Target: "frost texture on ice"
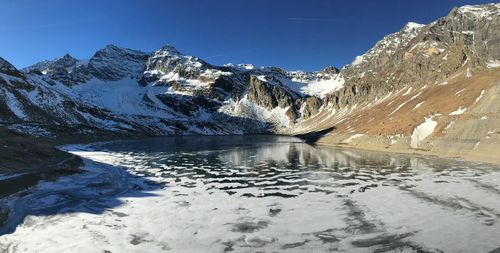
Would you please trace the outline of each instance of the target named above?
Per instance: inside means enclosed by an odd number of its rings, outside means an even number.
[[[277,138],[275,142],[253,143],[249,147],[247,137],[237,137],[235,146],[215,137],[199,143],[195,137],[178,138],[177,145],[165,144],[171,137],[142,142],[124,142],[116,146],[66,146],[68,150],[84,158],[87,172],[65,177],[56,182],[44,182],[17,201],[13,199],[5,205],[23,207],[34,212],[27,216],[15,232],[0,236],[0,251],[11,252],[21,249],[31,252],[222,252],[226,251],[241,252],[291,252],[328,251],[333,247],[346,252],[376,252],[380,249],[395,249],[402,252],[410,252],[417,248],[426,252],[488,252],[498,247],[496,239],[500,236],[500,220],[496,214],[500,211],[500,203],[490,200],[497,197],[500,176],[497,169],[483,165],[466,166],[464,162],[444,160],[411,156],[375,153],[346,149],[317,148],[289,139]],[[219,150],[204,151],[207,143],[226,144]],[[131,152],[127,146],[135,148],[142,145],[145,152]],[[44,210],[51,210],[50,215],[39,215]],[[163,145],[167,145],[171,150],[167,153]],[[190,151],[183,149],[182,145],[189,147]]]

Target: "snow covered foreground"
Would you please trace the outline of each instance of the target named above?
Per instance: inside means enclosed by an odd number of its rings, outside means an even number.
[[[291,138],[277,137],[269,142],[255,136],[255,143],[243,145],[246,137],[177,137],[161,139],[88,146],[67,146],[66,149],[85,158],[88,173],[64,178],[54,183],[43,183],[29,195],[16,199],[11,199],[9,203],[28,215],[12,234],[0,236],[0,252],[219,252],[226,251],[245,252],[261,251],[312,252],[338,251],[353,252],[488,252],[500,247],[499,203],[500,175],[498,168],[464,162],[384,154],[340,149],[314,148]]]

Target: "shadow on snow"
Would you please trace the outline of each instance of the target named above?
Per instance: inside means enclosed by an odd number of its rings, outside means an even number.
[[[0,200],[0,236],[6,234],[13,233],[19,224],[23,223],[25,217],[29,215],[38,216],[48,216],[57,214],[74,213],[80,213],[101,214],[110,209],[123,205],[125,203],[118,198],[135,198],[152,197],[157,196],[151,192],[166,187],[164,183],[155,182],[142,177],[131,174],[124,168],[83,158],[87,170],[82,173],[62,177],[55,181],[42,181],[34,187],[25,191],[19,192],[14,195]],[[3,183],[4,182],[0,182],[0,187]],[[2,215],[4,219],[2,223]]]

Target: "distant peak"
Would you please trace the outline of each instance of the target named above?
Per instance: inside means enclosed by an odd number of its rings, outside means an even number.
[[[1,57],[0,58],[0,70],[4,69],[15,70],[16,68],[10,63]]]
[[[20,72],[10,63],[4,59],[0,57],[0,73],[2,73],[7,74],[13,76],[20,77],[22,76]]]
[[[113,44],[109,44],[104,47],[107,49],[119,49],[119,47]]]
[[[329,66],[325,68],[320,71],[320,72],[330,74],[337,74],[339,73],[339,69],[333,66]]]
[[[73,57],[68,53],[67,53],[63,55],[64,56],[58,59],[65,60],[75,60],[77,59]]]
[[[169,55],[180,55],[181,53],[173,46],[169,44],[167,44],[163,46],[159,51],[161,51],[165,53],[165,52]]]
[[[160,49],[165,50],[177,50],[173,45],[169,44],[166,44]]]
[[[147,53],[137,50],[126,48],[120,47],[112,44],[108,44],[103,48],[97,51],[98,54],[106,54],[104,55],[112,54],[126,54],[143,55],[147,55]]]
[[[109,44],[107,45],[103,48],[98,51],[121,51],[124,49],[112,44]]]

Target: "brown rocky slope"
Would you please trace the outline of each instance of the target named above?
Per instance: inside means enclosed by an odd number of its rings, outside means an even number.
[[[399,32],[385,37],[366,53],[344,68],[341,73],[346,80],[344,88],[327,96],[318,113],[309,119],[303,121],[293,130],[297,133],[303,133],[319,131],[330,128],[334,129],[318,140],[318,144],[339,145],[369,149],[402,152],[431,154],[500,163],[500,61],[500,3],[476,6],[467,6],[453,9],[449,15],[425,26],[410,23]]]

